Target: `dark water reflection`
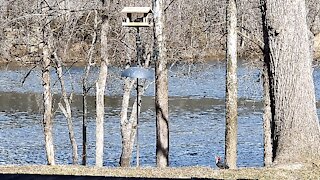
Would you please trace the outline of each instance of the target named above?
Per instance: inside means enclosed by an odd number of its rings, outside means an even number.
[[[224,142],[224,101],[211,98],[198,99],[194,99],[179,97],[174,97],[170,99],[170,139],[171,147],[170,162],[172,166],[194,166],[198,165],[209,166],[214,166],[214,154],[223,154]],[[0,164],[45,164],[44,139],[42,131],[41,118],[39,102],[40,94],[34,94],[1,93],[0,98],[0,107],[2,111],[0,114]],[[240,108],[239,117],[239,165],[246,166],[252,166],[261,165],[262,149],[262,135],[261,112],[252,113],[255,109],[250,106],[244,108]],[[106,98],[108,102],[105,125],[105,165],[110,166],[117,166],[119,159],[121,147],[119,120],[119,116],[121,101],[120,97]],[[143,97],[143,111],[140,117],[140,132],[141,164],[144,166],[155,166],[155,126],[154,97]],[[54,127],[54,132],[57,162],[60,164],[67,164],[71,163],[71,152],[66,121],[62,114],[58,111],[55,116]],[[94,165],[95,128],[94,113],[94,97],[89,97],[89,104],[92,108],[88,126],[88,140],[89,144],[88,151],[88,163]],[[73,115],[77,141],[79,144],[79,153],[81,153],[81,105],[80,96],[75,96],[75,100],[73,104]],[[245,158],[252,153],[261,157],[252,159],[246,162],[247,158]],[[241,101],[240,104],[250,104],[250,102]],[[56,96],[55,101],[59,101]]]
[[[170,166],[209,166],[214,167],[214,155],[224,155],[224,128],[225,110],[224,99],[225,82],[224,77],[225,71],[224,66],[218,63],[208,66],[196,66],[189,77],[180,74],[189,73],[181,66],[172,68],[170,72],[169,92],[170,96],[169,106],[170,110]],[[22,69],[14,70],[0,70],[0,164],[46,164],[43,132],[41,120],[42,98],[40,94],[42,90],[39,71],[33,72],[23,86],[21,80],[28,70]],[[259,69],[240,65],[239,72],[239,99],[238,165],[242,167],[247,166],[263,166],[262,109],[261,99],[262,93]],[[122,89],[122,80],[118,77],[120,69],[110,69],[114,73],[108,82],[108,92],[106,97],[105,134],[104,165],[109,166],[118,166],[121,149],[121,143],[119,119]],[[142,100],[143,104],[142,114],[140,116],[140,158],[142,166],[155,166],[155,129],[154,92],[152,83]],[[54,138],[57,164],[68,164],[72,163],[70,146],[65,118],[57,108],[57,103],[60,95],[54,95],[55,106],[54,129]],[[74,123],[79,152],[81,155],[82,125],[81,111],[82,106],[80,85],[82,72],[82,68],[73,68],[69,70],[67,78],[68,90],[76,93],[72,105]],[[88,165],[94,165],[95,145],[95,96],[88,97],[89,105],[88,136]],[[94,70],[90,76],[92,85],[98,71]],[[59,94],[59,84],[55,83],[53,92]],[[318,81],[319,72],[315,71],[316,89]],[[131,162],[135,164],[135,156]]]

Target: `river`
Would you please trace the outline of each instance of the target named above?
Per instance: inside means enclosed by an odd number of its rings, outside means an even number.
[[[214,155],[224,155],[225,107],[224,103],[225,93],[225,65],[221,61],[209,64],[187,65],[177,65],[170,68],[169,82],[170,155],[169,159],[171,167],[192,166],[204,166],[215,167]],[[23,79],[28,72],[28,68],[8,68],[2,67],[0,71],[0,165],[14,164],[18,165],[35,164],[46,164],[43,130],[41,120],[42,99],[41,71],[35,67],[22,85]],[[262,110],[262,83],[260,79],[260,71],[258,67],[241,62],[238,69],[239,84],[238,151],[238,167],[258,167],[263,165],[263,133]],[[121,69],[115,68],[110,68],[110,74],[107,82],[105,126],[104,166],[117,167],[121,151],[121,143],[119,117],[121,106],[121,100],[123,80],[119,77]],[[155,166],[155,121],[154,98],[154,83],[150,84],[142,100],[142,111],[140,115],[139,136],[141,166]],[[59,86],[54,71],[52,71],[54,100],[54,138],[57,164],[71,164],[71,146],[69,141],[66,120],[59,110],[56,105],[59,100]],[[78,144],[79,154],[81,154],[82,126],[81,78],[84,68],[74,67],[66,70],[65,76],[68,92],[74,92],[72,107],[76,140]],[[95,101],[94,88],[89,92],[88,149],[88,165],[94,165],[95,161]],[[316,67],[314,74],[317,100],[319,100],[320,72]],[[97,69],[93,69],[90,76],[90,84],[94,85],[94,81],[97,75]],[[135,151],[134,149],[132,164],[135,165]]]

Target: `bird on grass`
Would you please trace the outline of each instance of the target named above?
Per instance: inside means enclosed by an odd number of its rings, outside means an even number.
[[[229,169],[229,167],[226,163],[222,162],[222,161],[220,156],[215,156],[216,164],[216,166],[220,169]]]

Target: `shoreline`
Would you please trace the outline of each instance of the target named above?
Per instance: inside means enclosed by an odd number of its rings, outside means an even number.
[[[77,176],[89,176],[121,178],[166,178],[190,179],[197,178],[207,178],[230,179],[280,179],[316,179],[320,177],[320,168],[318,167],[289,168],[279,168],[275,167],[267,168],[241,168],[234,170],[229,169],[227,170],[214,169],[209,167],[169,167],[165,168],[145,167],[138,168],[134,167],[127,168],[117,167],[116,168],[110,167],[103,167],[99,168],[92,166],[68,165],[56,165],[52,166],[46,165],[26,165],[22,166],[10,165],[0,165],[0,177],[7,174],[38,175],[61,175],[70,176],[68,175]]]

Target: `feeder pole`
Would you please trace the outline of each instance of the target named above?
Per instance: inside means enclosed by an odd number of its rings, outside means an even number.
[[[136,111],[137,119],[136,134],[136,166],[139,167],[139,138],[138,133],[139,117],[139,85],[138,78],[136,79],[137,85],[136,89],[137,91],[137,113]]]
[[[139,135],[138,131],[139,127],[139,82],[137,77],[136,82],[136,88],[137,94],[136,92],[137,97],[136,102],[137,100],[137,110],[136,114],[137,118],[136,135],[136,166],[139,167],[139,139],[138,135]],[[141,57],[141,40],[140,36],[139,27],[137,27],[136,39],[137,57],[137,67],[140,67],[141,65],[140,59]]]

